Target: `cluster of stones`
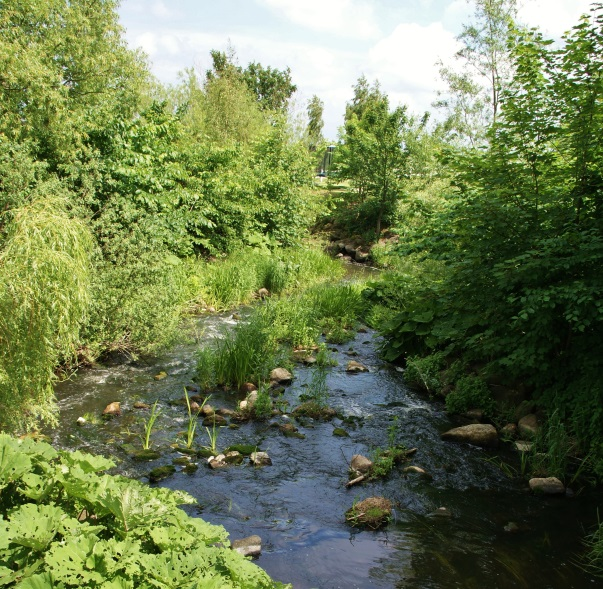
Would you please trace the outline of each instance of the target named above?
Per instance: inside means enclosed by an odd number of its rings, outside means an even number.
[[[367,263],[370,258],[370,253],[361,247],[350,243],[339,242],[336,246],[337,251],[336,256],[338,258],[347,261],[354,261],[358,263]]]
[[[442,439],[455,442],[466,443],[485,448],[496,448],[499,444],[499,433],[492,424],[475,423],[451,429],[441,435]],[[520,452],[530,452],[533,444],[530,440],[534,439],[538,432],[540,426],[536,414],[527,414],[518,420],[517,424],[510,423],[501,428],[501,434],[507,439],[515,439],[514,444],[515,449]],[[529,488],[535,493],[546,495],[566,495],[566,489],[562,482],[556,477],[534,477],[529,480]],[[467,416],[478,419],[481,417],[481,412],[475,411]]]

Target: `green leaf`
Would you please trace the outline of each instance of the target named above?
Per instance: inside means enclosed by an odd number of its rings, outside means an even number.
[[[62,520],[67,516],[61,508],[49,505],[24,504],[11,513],[8,524],[5,524],[11,543],[27,547],[39,552],[44,551],[52,541],[61,525]]]
[[[96,571],[90,570],[87,565],[89,555],[90,555],[99,539],[91,536],[76,539],[72,539],[63,544],[54,543],[46,554],[44,559],[48,570],[57,581],[62,581],[68,585],[73,585],[77,587],[93,586],[93,584],[98,584],[104,581],[102,575]]]
[[[25,473],[29,471],[32,465],[31,460],[26,454],[21,451],[19,441],[5,434],[0,434],[0,490],[6,487],[9,483],[18,479]]]

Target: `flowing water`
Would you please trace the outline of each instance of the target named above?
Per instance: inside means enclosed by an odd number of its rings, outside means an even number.
[[[338,365],[328,371],[329,404],[348,419],[323,423],[307,419],[297,425],[305,439],[285,437],[274,424],[292,421],[286,414],[264,423],[243,423],[239,429],[219,428],[218,448],[237,443],[253,444],[271,455],[272,466],[257,468],[247,464],[211,471],[200,458],[200,468],[191,475],[180,471],[159,484],[187,491],[198,500],[199,506],[186,509],[212,523],[223,525],[234,539],[256,534],[262,537],[263,552],[257,563],[277,580],[292,583],[295,589],[405,588],[410,589],[489,588],[582,589],[601,585],[575,565],[582,548],[580,538],[596,521],[596,500],[582,492],[571,498],[544,499],[531,496],[523,479],[507,477],[497,465],[502,457],[519,467],[517,456],[440,441],[440,433],[454,425],[440,405],[405,387],[402,374],[378,359],[375,333],[359,333],[353,342],[329,348]],[[56,389],[61,409],[61,425],[50,434],[56,445],[104,454],[118,461],[116,472],[143,479],[153,467],[173,462],[171,445],[186,426],[186,408],[169,403],[183,397],[183,387],[193,381],[196,348],[234,321],[227,316],[216,315],[192,321],[182,334],[184,342],[151,363],[129,362],[84,369]],[[386,480],[345,488],[349,462],[353,454],[371,455],[376,447],[386,448],[391,425],[397,424],[396,442],[418,450],[409,463],[423,468],[431,478],[397,470]],[[361,531],[347,526],[344,513],[355,501],[374,495],[387,497],[395,503],[394,521],[381,531]],[[151,403],[157,400],[162,412],[151,437],[163,456],[149,463],[137,463],[128,457],[127,444],[138,444],[146,411],[132,408],[136,400]],[[312,377],[312,368],[298,366],[284,397],[293,408]],[[76,427],[77,418],[87,413],[99,416],[108,402],[121,401],[123,415],[110,421]],[[213,393],[210,403],[215,407],[235,408],[240,395]],[[349,374],[344,369],[351,358],[371,368],[369,373]],[[334,437],[334,427],[344,427],[350,437]],[[205,429],[198,427],[198,443],[207,444]],[[447,507],[449,518],[434,514],[439,507]],[[169,375],[160,381],[153,378],[162,370]],[[504,531],[512,521],[514,532]]]

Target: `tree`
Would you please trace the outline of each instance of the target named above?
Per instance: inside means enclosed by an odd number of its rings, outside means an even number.
[[[463,46],[454,57],[462,63],[462,70],[459,72],[440,63],[440,75],[448,86],[448,91],[434,106],[446,109],[448,116],[446,125],[462,142],[467,141],[473,146],[483,142],[488,125],[496,121],[499,113],[501,96],[510,78],[512,72],[509,48],[510,33],[517,13],[516,0],[473,0],[475,4],[474,21],[463,26],[463,32],[456,38]]]
[[[298,88],[291,82],[290,67],[283,70],[269,67],[264,67],[260,63],[252,62],[242,72],[242,77],[249,89],[255,97],[262,111],[281,112],[286,111],[289,99]]]
[[[322,131],[324,124],[323,118],[324,106],[324,102],[319,99],[315,94],[308,102],[307,109],[308,119],[308,123],[306,131],[306,135],[309,149],[312,152],[316,151],[318,146],[324,141]]]
[[[336,160],[336,168],[341,177],[350,180],[364,203],[364,211],[375,223],[376,236],[380,236],[383,217],[394,210],[395,204],[402,196],[402,185],[407,173],[408,153],[403,140],[403,134],[408,123],[405,107],[398,107],[390,111],[388,98],[379,91],[377,83],[371,89],[366,83],[366,79],[361,78],[355,89],[355,98],[346,110],[347,119],[343,129]]]
[[[603,5],[598,5],[566,36],[564,47],[557,49],[537,31],[520,32],[512,51],[514,75],[506,86],[502,108],[488,135],[489,147],[457,155],[454,160],[456,192],[448,197],[445,209],[438,213],[404,252],[419,251],[441,265],[438,280],[408,297],[396,320],[390,324],[390,359],[409,353],[436,351],[463,360],[497,383],[530,390],[543,410],[563,418],[565,426],[591,456],[600,476],[603,472],[603,389],[600,376],[603,366],[603,154],[599,143],[603,128],[603,28]]]
[[[237,78],[243,81],[259,106],[260,110],[270,112],[285,112],[290,98],[297,88],[291,81],[290,68],[279,70],[269,66],[265,67],[258,62],[250,62],[245,69],[237,65],[236,51],[230,44],[225,52],[211,49],[212,63],[212,69],[206,72],[206,80],[211,81],[217,78],[229,77],[231,80]]]
[[[121,35],[115,0],[37,0],[26,2],[7,0],[2,2],[0,9],[0,124],[0,131],[13,140],[19,142],[30,141],[38,159],[47,160],[52,167],[64,166],[74,158],[88,132],[102,128],[117,116],[130,116],[135,112],[148,77],[145,63],[139,54],[128,49]]]

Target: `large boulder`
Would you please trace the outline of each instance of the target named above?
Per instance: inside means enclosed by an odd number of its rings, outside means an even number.
[[[471,424],[465,426],[454,428],[442,434],[441,438],[448,441],[463,442],[482,447],[498,447],[498,435],[495,427],[489,424]]]

